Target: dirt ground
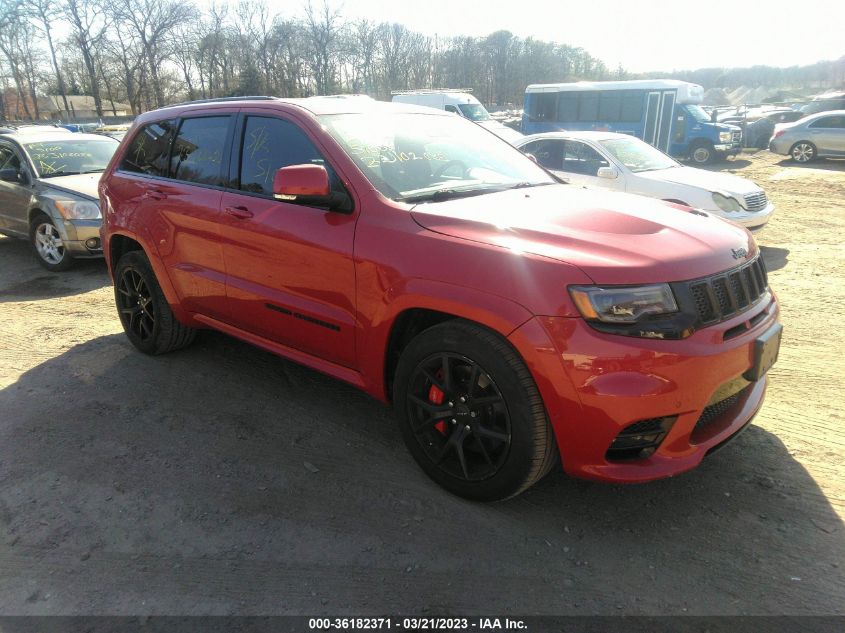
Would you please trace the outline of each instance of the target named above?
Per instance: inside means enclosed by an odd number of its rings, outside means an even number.
[[[841,327],[845,304],[845,162],[796,167],[765,151],[713,167],[757,180],[779,210],[759,239],[781,303],[785,335],[764,408],[748,431],[692,473],[642,486],[613,486],[573,480],[557,472],[517,499],[488,506],[451,497],[423,476],[405,450],[389,410],[351,387],[221,335],[208,332],[186,351],[152,359],[134,351],[122,334],[103,262],[93,261],[58,276],[38,268],[24,243],[0,237],[0,614],[703,614],[845,614],[845,328]]]

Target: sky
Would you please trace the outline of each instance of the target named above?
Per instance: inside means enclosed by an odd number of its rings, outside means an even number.
[[[504,28],[518,35],[580,46],[612,68],[620,65],[632,72],[685,70],[707,67],[743,67],[761,64],[775,66],[804,65],[845,56],[845,0],[803,0],[799,3],[782,0],[585,0],[489,0],[485,2],[464,0],[330,0],[330,6],[340,6],[344,17],[396,22],[426,34],[482,36]],[[293,3],[281,5],[270,3],[284,13],[302,13]]]

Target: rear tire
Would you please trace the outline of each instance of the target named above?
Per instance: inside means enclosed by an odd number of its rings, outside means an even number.
[[[400,357],[394,383],[394,404],[403,438],[413,457],[430,478],[452,493],[472,500],[489,501],[502,500],[519,494],[543,478],[557,462],[558,450],[538,389],[523,361],[506,340],[490,330],[462,320],[455,320],[436,325],[422,332],[408,344]]]
[[[196,329],[184,325],[176,319],[163,293],[146,255],[141,251],[130,251],[121,257],[115,269],[115,302],[125,333],[135,347],[146,354],[155,355],[170,352],[187,346],[195,339]]]
[[[31,246],[39,264],[51,272],[60,272],[71,268],[75,263],[73,258],[68,252],[54,223],[46,214],[40,212],[35,214],[31,220],[29,234]]]
[[[812,143],[805,141],[801,141],[794,144],[790,150],[790,156],[793,161],[799,163],[807,163],[813,161],[817,155],[816,147]]]

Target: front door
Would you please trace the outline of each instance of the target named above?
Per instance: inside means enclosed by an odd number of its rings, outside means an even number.
[[[296,123],[261,110],[244,112],[237,125],[235,150],[233,154],[232,188],[224,193],[221,203],[223,211],[224,251],[227,273],[228,321],[246,331],[347,367],[355,367],[355,275],[353,257],[353,241],[357,213],[345,214],[274,199],[272,189],[275,172],[281,167],[298,164],[322,164],[329,170],[334,189],[344,187],[309,135]]]
[[[6,232],[20,236],[27,236],[29,231],[27,215],[28,207],[32,194],[31,186],[16,182],[0,181],[0,232]],[[26,171],[25,162],[21,155],[20,150],[10,143],[0,143],[0,169],[14,169],[19,175]]]
[[[599,168],[612,166],[610,161],[591,146],[581,141],[568,139],[563,142],[561,167],[555,172],[573,184],[578,184],[589,187],[619,190],[624,190],[624,182],[620,175],[615,179],[599,178],[597,175]]]

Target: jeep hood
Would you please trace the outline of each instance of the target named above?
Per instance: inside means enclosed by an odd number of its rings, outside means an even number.
[[[413,219],[424,228],[445,235],[501,247],[512,251],[551,258],[577,266],[597,284],[633,284],[678,281],[705,276],[731,268],[747,260],[740,250],[744,248],[750,258],[758,252],[755,242],[747,230],[709,214],[635,195],[599,192],[565,185],[548,185],[537,187],[511,190],[442,202],[417,204],[411,211]]]
[[[49,178],[41,178],[38,180],[39,188],[43,190],[56,190],[72,194],[77,196],[94,200],[98,200],[98,194],[97,187],[102,174],[98,173],[61,176]]]
[[[674,168],[635,173],[636,176],[656,181],[666,181],[698,188],[711,192],[722,192],[742,196],[761,191],[760,187],[750,180],[730,174],[713,172],[691,167],[676,167]]]

